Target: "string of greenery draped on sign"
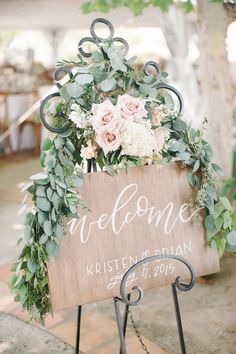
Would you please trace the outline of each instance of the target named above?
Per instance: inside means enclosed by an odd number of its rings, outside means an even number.
[[[195,129],[182,118],[181,107],[177,112],[174,99],[166,90],[170,89],[181,103],[180,94],[165,82],[166,73],[161,73],[158,65],[152,61],[146,64],[144,70],[135,65],[135,58],[126,59],[128,47],[126,41],[118,37],[113,38],[113,27],[109,22],[110,36],[105,40],[95,35],[94,26],[98,21],[91,25],[92,38],[85,38],[94,48],[86,53],[83,47],[86,40],[80,40],[78,62],[61,61],[55,76],[57,82],[61,73],[69,74],[69,80],[62,85],[58,82],[59,92],[49,96],[42,104],[41,116],[45,126],[54,133],[42,142],[40,159],[43,172],[32,176],[29,184],[25,186],[25,191],[30,194],[34,205],[31,211],[26,214],[24,222],[25,226],[24,236],[19,240],[23,245],[19,258],[12,268],[13,274],[9,285],[15,294],[15,300],[21,302],[23,307],[31,314],[32,318],[38,318],[43,322],[45,315],[51,311],[47,270],[47,263],[50,258],[58,255],[60,244],[65,232],[65,226],[69,218],[79,218],[81,208],[85,208],[79,194],[79,188],[83,183],[83,173],[89,160],[95,162],[99,169],[111,175],[119,173],[120,168],[128,171],[132,166],[155,165],[161,166],[176,161],[182,168],[186,168],[186,176],[191,186],[196,192],[196,199],[191,201],[199,218],[204,222],[206,230],[206,241],[222,255],[226,246],[231,251],[236,252],[236,216],[228,199],[220,195],[217,175],[220,171],[220,167],[212,161],[212,149],[203,136],[204,129]],[[206,119],[202,122],[205,129]],[[154,73],[149,72],[152,66]]]

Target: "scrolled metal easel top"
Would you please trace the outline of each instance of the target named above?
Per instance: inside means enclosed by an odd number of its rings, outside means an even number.
[[[184,264],[188,269],[190,273],[190,280],[188,284],[185,284],[181,283],[180,277],[178,276],[175,281],[174,283],[179,290],[185,292],[191,290],[195,283],[195,272],[191,264],[185,259],[179,256],[166,254],[168,255],[156,255],[149,257],[146,258],[138,262],[131,267],[125,274],[122,279],[120,286],[120,294],[122,299],[127,305],[131,306],[135,306],[137,305],[143,300],[144,296],[144,292],[142,288],[136,285],[137,286],[132,287],[132,290],[138,293],[138,296],[136,300],[130,300],[128,296],[125,292],[125,290],[126,284],[130,275],[137,269],[145,264],[155,261],[159,260],[172,259],[176,260]]]
[[[83,48],[84,44],[92,43],[97,46],[104,56],[105,57],[107,55],[103,48],[104,44],[109,43],[120,43],[124,46],[119,50],[123,50],[123,56],[126,56],[129,50],[129,46],[126,40],[120,37],[114,37],[114,28],[111,22],[106,19],[102,18],[97,18],[91,23],[90,30],[91,37],[87,37],[83,38],[79,41],[78,48],[80,54],[85,58],[89,58],[92,56],[92,52],[85,51]],[[155,88],[157,90],[162,90],[162,89],[170,91],[175,94],[178,100],[179,104],[179,114],[181,114],[183,109],[183,100],[181,94],[172,86],[166,83],[161,80],[161,70],[158,64],[154,61],[149,61],[144,64],[143,71],[146,76],[154,76],[150,72],[150,68],[154,68],[156,78],[152,84],[150,84],[151,88]],[[49,95],[42,101],[40,108],[40,117],[41,121],[45,128],[54,133],[58,134],[66,132],[68,128],[69,122],[66,114],[60,114],[60,118],[64,118],[64,125],[59,127],[54,127],[49,124],[46,119],[45,114],[45,109],[47,105],[50,100],[60,96],[60,92],[56,92]],[[61,78],[61,74],[68,75],[69,81],[73,79],[74,75],[70,68],[66,67],[59,67],[55,72],[54,76],[54,80],[59,91],[63,86],[60,82]],[[106,26],[110,34],[105,38],[100,37],[96,32],[96,28],[95,28],[97,24],[102,24]]]

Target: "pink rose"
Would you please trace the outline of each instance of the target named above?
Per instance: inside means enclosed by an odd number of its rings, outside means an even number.
[[[98,144],[103,150],[105,154],[105,156],[108,152],[117,150],[119,148],[120,144],[120,135],[118,131],[114,131],[104,130],[99,133],[96,134],[96,140]]]
[[[105,130],[114,130],[119,128],[120,126],[121,120],[117,112],[116,108],[111,102],[108,98],[105,101],[100,104],[93,104],[92,109],[91,111],[93,115],[92,120],[92,125],[94,130],[98,133],[100,133]]]
[[[117,108],[121,117],[122,118],[127,121],[131,121],[135,120],[136,122],[140,122],[143,118],[147,116],[148,112],[145,108],[145,100],[143,100],[139,98],[135,98],[127,94],[118,97],[117,106]]]

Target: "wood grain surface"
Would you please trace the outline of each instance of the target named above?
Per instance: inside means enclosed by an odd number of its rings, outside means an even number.
[[[130,169],[128,173],[121,171],[113,177],[103,172],[98,172],[85,175],[83,187],[79,191],[85,204],[91,211],[80,211],[80,218],[69,221],[66,234],[60,246],[60,253],[57,259],[50,260],[48,264],[49,281],[51,298],[54,309],[61,309],[92,302],[119,295],[119,288],[121,279],[125,272],[134,264],[143,258],[157,254],[173,254],[181,256],[190,262],[198,276],[219,272],[219,257],[205,242],[205,231],[200,218],[193,215],[194,211],[190,206],[194,197],[192,188],[188,184],[186,176],[186,170],[173,163],[161,168],[154,166],[148,166]],[[145,289],[170,284],[180,275],[183,279],[189,279],[189,269],[178,261],[165,259],[144,265],[130,277],[127,286],[127,293],[134,285],[139,285]]]

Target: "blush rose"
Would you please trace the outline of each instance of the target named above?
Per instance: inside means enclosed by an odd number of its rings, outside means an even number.
[[[119,129],[121,121],[115,106],[113,105],[109,99],[106,99],[105,101],[100,104],[93,104],[92,109],[91,111],[93,115],[92,120],[92,125],[95,132],[101,135],[103,131],[107,130],[111,131],[112,130]]]
[[[120,135],[119,131],[115,130],[104,130],[99,133],[96,134],[96,141],[98,145],[102,148],[105,154],[105,156],[108,152],[117,150],[119,148],[120,144]]]
[[[142,99],[133,97],[127,94],[118,97],[117,105],[117,109],[119,113],[120,117],[126,121],[133,121],[140,122],[143,118],[147,117],[148,112],[145,108],[145,103],[146,101]]]

